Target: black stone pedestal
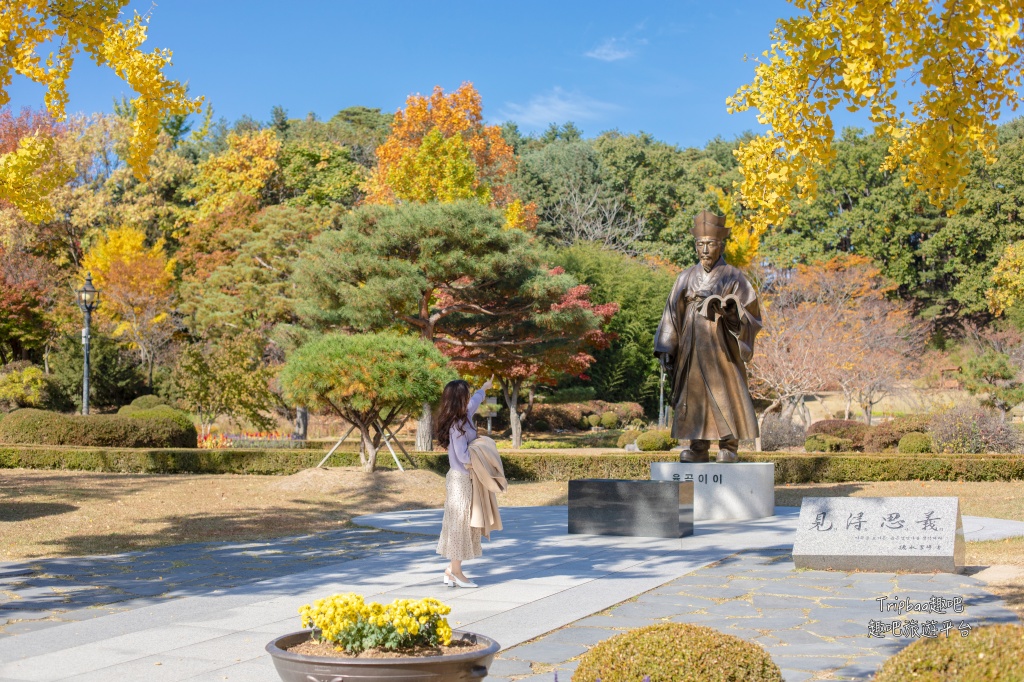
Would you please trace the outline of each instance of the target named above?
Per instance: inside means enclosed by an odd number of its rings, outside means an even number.
[[[598,479],[569,480],[568,503],[568,533],[573,534],[585,534],[676,538],[693,535],[693,483],[673,481]]]

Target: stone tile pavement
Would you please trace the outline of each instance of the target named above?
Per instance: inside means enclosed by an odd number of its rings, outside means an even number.
[[[670,621],[706,625],[763,646],[782,671],[785,682],[813,680],[868,680],[887,658],[915,640],[890,633],[869,637],[869,623],[901,621],[901,632],[908,622],[950,624],[954,635],[960,627],[1019,621],[1014,613],[972,576],[945,574],[869,574],[795,570],[789,546],[737,553],[625,602],[529,642],[502,651],[492,666],[489,680],[568,681],[583,654],[596,643],[634,628]],[[935,604],[946,613],[883,613],[878,598],[928,603],[933,597],[954,598],[963,598],[962,608]]]
[[[0,638],[142,607],[168,600],[222,590],[367,557],[386,549],[418,540],[410,535],[363,528],[354,528],[301,536],[249,542],[216,542],[187,544],[107,556],[79,557],[0,563]]]

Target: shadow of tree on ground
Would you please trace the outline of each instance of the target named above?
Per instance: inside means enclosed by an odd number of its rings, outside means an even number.
[[[63,514],[75,511],[80,508],[71,504],[36,502],[8,502],[0,501],[0,522],[10,522],[21,521]]]

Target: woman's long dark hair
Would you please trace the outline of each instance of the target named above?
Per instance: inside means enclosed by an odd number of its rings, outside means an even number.
[[[436,437],[439,444],[444,448],[448,448],[450,443],[450,432],[453,425],[463,434],[465,433],[463,425],[467,415],[467,411],[470,395],[469,384],[464,380],[453,380],[446,385],[443,392],[439,414],[436,426]]]

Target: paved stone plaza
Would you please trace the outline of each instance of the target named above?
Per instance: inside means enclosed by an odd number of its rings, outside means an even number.
[[[885,659],[908,644],[911,639],[866,637],[868,621],[893,617],[880,614],[876,598],[886,595],[926,602],[933,596],[962,595],[966,608],[960,613],[907,615],[903,618],[950,620],[978,625],[1018,621],[1016,616],[974,578],[956,575],[839,574],[795,571],[789,549],[771,548],[764,550],[739,553],[594,616],[588,617],[529,643],[503,651],[491,669],[495,678],[539,680],[569,680],[580,655],[595,643],[632,628],[664,622],[678,622],[706,625],[763,645],[781,669],[786,682],[800,682],[813,679],[867,680]]]
[[[388,547],[421,540],[411,535],[360,528],[258,542],[222,542],[187,544],[119,555],[0,563],[0,638],[159,603],[173,598],[194,596],[332,565],[373,555]]]
[[[700,523],[694,536],[675,540],[567,535],[565,507],[505,508],[506,529],[485,546],[485,557],[466,566],[483,586],[476,590],[446,589],[440,582],[443,561],[432,552],[440,522],[439,510],[385,514],[357,519],[365,528],[263,542],[190,545],[117,556],[0,565],[0,628],[0,682],[35,680],[168,680],[273,682],[278,679],[263,647],[272,637],[299,629],[298,607],[326,594],[353,590],[376,600],[436,595],[452,605],[452,625],[491,635],[504,646],[492,670],[492,679],[567,679],[586,647],[632,627],[667,621],[705,623],[763,644],[790,679],[865,679],[884,658],[908,643],[891,637],[868,638],[868,622],[880,618],[876,598],[888,595],[927,601],[931,596],[964,597],[965,612],[940,616],[976,625],[1017,620],[977,579],[968,576],[865,574],[794,571],[790,555],[797,510],[779,507],[777,516],[753,521]],[[1024,533],[1024,523],[965,518],[967,539],[991,539]]]

